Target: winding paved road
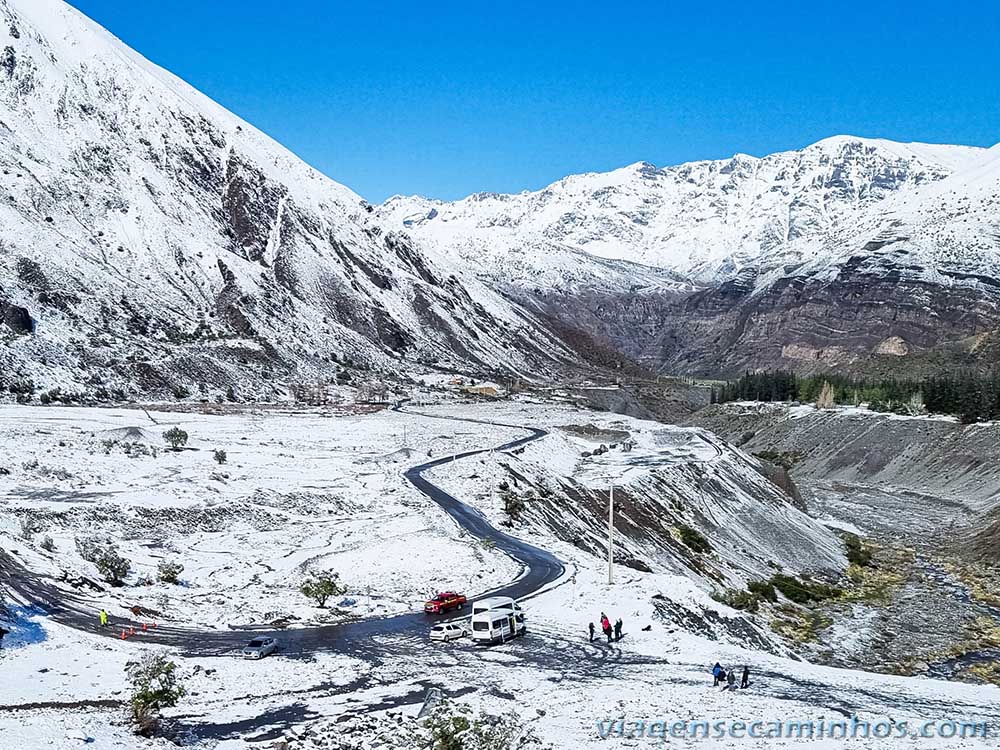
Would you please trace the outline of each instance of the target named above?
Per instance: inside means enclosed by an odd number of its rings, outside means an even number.
[[[278,639],[284,656],[303,657],[317,651],[330,650],[377,660],[381,650],[372,639],[378,636],[405,634],[426,634],[430,622],[452,619],[454,615],[432,616],[420,612],[328,625],[275,631],[197,630],[161,624],[153,631],[136,633],[130,640],[175,646],[188,656],[220,655],[242,648],[251,636],[272,635]],[[487,448],[447,456],[407,469],[403,475],[413,486],[436,503],[462,528],[476,538],[493,542],[497,548],[522,565],[521,575],[513,582],[475,597],[502,595],[520,599],[536,594],[563,576],[565,567],[554,555],[498,530],[480,513],[424,478],[426,472],[444,464],[482,454],[492,449]],[[0,590],[7,596],[37,610],[60,624],[107,637],[117,637],[122,627],[132,625],[131,621],[113,617],[107,629],[96,628],[96,606],[78,593],[63,589],[53,578],[33,574],[6,552],[0,551]],[[466,418],[449,417],[411,412],[420,416],[527,430],[529,435],[493,448],[499,451],[512,450],[547,435],[544,430]],[[398,406],[395,411],[408,414]]]

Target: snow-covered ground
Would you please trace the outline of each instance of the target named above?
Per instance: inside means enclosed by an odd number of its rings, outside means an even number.
[[[131,585],[148,576],[154,584],[106,590],[94,599],[95,614],[102,605],[114,616],[136,605],[161,611],[168,620],[211,627],[262,623],[289,617],[307,621],[330,618],[330,613],[308,606],[297,588],[309,570],[339,571],[354,604],[342,610],[348,616],[377,616],[412,610],[439,588],[483,591],[515,578],[519,568],[507,558],[463,537],[401,477],[401,468],[438,456],[509,440],[520,432],[473,424],[455,425],[391,413],[337,419],[323,414],[286,414],[260,411],[230,416],[148,413],[138,410],[0,407],[6,475],[0,493],[0,524],[6,544],[35,569],[97,579],[96,569],[79,556],[76,540],[109,538],[132,564]],[[177,561],[184,566],[180,586],[155,583],[160,561]],[[168,451],[161,433],[177,425],[191,436],[183,451]],[[30,514],[39,526],[30,543],[20,537],[20,519]],[[131,429],[147,442],[127,448],[123,434]],[[48,553],[39,546],[48,535],[56,548]],[[213,459],[217,448],[227,452],[224,465]]]
[[[140,574],[153,572],[158,555],[183,562],[185,586],[136,587],[134,572],[125,588],[90,594],[95,607],[168,598],[169,609],[186,625],[260,621],[267,613],[288,613],[307,620],[327,615],[307,606],[295,589],[304,565],[338,569],[357,603],[346,611],[360,615],[404,611],[438,585],[480,591],[517,576],[516,564],[464,537],[437,506],[407,486],[401,472],[410,465],[463,450],[490,447],[524,435],[521,430],[436,418],[450,415],[532,426],[593,425],[597,434],[624,427],[637,439],[636,456],[655,446],[654,432],[637,422],[562,406],[501,403],[421,408],[436,417],[387,411],[360,417],[254,412],[223,417],[151,412],[155,425],[140,410],[0,409],[3,461],[0,548],[15,552],[31,569],[97,577],[74,550],[72,535],[101,532],[115,537]],[[761,721],[764,732],[783,721],[877,721],[909,722],[910,732],[930,720],[989,721],[1000,732],[1000,688],[879,675],[821,667],[708,638],[660,614],[664,602],[736,618],[709,598],[704,585],[685,575],[617,567],[614,586],[608,587],[606,561],[536,526],[510,529],[567,561],[569,574],[557,586],[527,601],[529,636],[487,650],[464,642],[438,646],[411,632],[377,637],[378,658],[358,658],[325,651],[305,658],[273,657],[255,663],[222,656],[175,657],[188,681],[189,694],[165,715],[192,746],[224,750],[269,747],[272,740],[311,731],[295,748],[321,747],[318,736],[344,741],[342,727],[393,726],[389,713],[415,714],[430,686],[440,688],[462,702],[497,713],[514,710],[555,748],[653,747],[659,738],[602,737],[599,722],[617,721],[683,721]],[[159,745],[130,735],[117,702],[127,698],[122,666],[145,648],[132,641],[106,640],[56,624],[40,613],[13,608],[19,624],[0,650],[0,745],[21,748],[141,748]],[[894,738],[888,739],[669,739],[671,746],[710,747],[744,743],[752,747],[992,747],[988,740]],[[117,447],[106,453],[101,441],[105,431],[137,426],[155,436],[176,423],[191,435],[188,451],[130,458]],[[576,437],[563,447],[548,439],[527,446],[523,455],[564,475],[577,471]],[[459,479],[471,490],[488,454],[458,461],[427,475],[447,489]],[[732,692],[712,688],[709,670],[714,662],[751,669],[751,689]],[[603,613],[624,622],[625,639],[618,643],[588,643],[586,627]],[[17,537],[20,514],[45,511],[49,526],[29,543]],[[683,460],[710,460],[706,448],[678,443]],[[48,533],[57,545],[52,555],[35,546]],[[227,449],[228,463],[216,466],[211,452]],[[405,424],[411,454],[400,453]],[[498,508],[481,508],[499,522]]]

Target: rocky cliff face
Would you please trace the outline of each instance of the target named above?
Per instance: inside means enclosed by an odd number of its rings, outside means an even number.
[[[277,379],[309,381],[330,376],[335,362],[347,360],[374,369],[410,373],[424,364],[478,370],[547,373],[576,358],[536,318],[446,261],[428,256],[403,235],[382,225],[360,197],[308,167],[282,147],[130,49],[59,0],[0,0],[0,335],[0,385],[29,380],[70,390],[100,388],[150,393],[182,385],[235,386],[238,391],[268,395]]]
[[[784,457],[791,466],[792,478],[806,484],[822,483],[881,487],[891,491],[929,495],[962,505],[977,514],[1000,512],[1000,431],[995,425],[963,425],[945,418],[903,418],[847,408],[825,411],[806,406],[792,407],[782,404],[723,404],[704,409],[689,419],[690,423],[718,434],[749,453]]]

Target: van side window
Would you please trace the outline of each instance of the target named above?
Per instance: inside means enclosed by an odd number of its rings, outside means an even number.
[[[492,627],[497,629],[502,627],[503,623],[503,620],[496,620],[492,622]]]

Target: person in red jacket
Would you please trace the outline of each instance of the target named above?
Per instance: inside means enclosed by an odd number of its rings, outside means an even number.
[[[612,627],[609,619],[606,614],[602,613],[601,616],[601,623],[602,629],[605,634],[607,638],[607,642],[610,643],[612,642]]]

